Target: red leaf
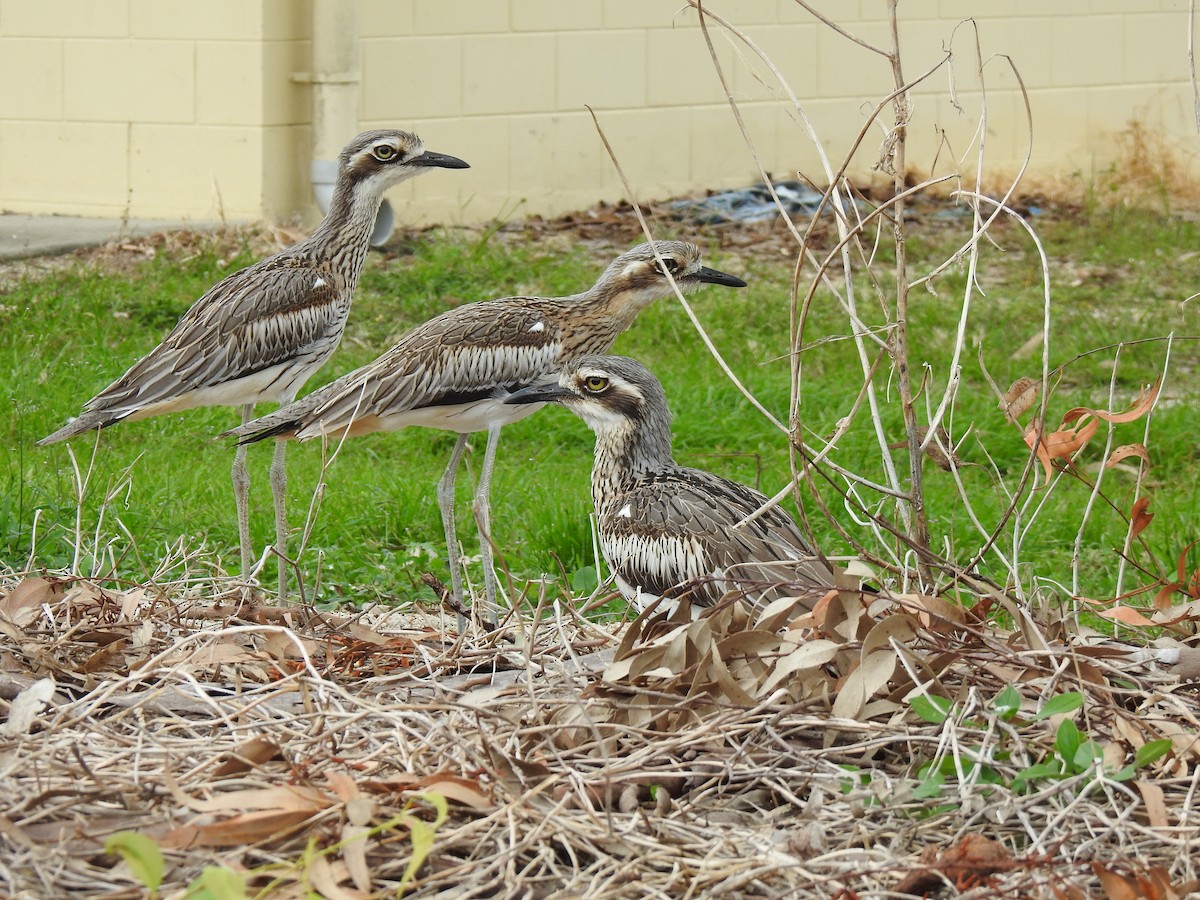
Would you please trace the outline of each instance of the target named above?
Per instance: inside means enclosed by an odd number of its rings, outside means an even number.
[[[1183,548],[1178,558],[1177,565],[1178,587],[1186,587],[1187,594],[1195,599],[1200,598],[1200,567],[1189,576],[1187,569],[1187,556],[1190,550],[1200,542],[1200,541],[1193,541]]]
[[[1135,538],[1150,524],[1154,517],[1154,514],[1148,512],[1150,501],[1149,497],[1143,496],[1136,501],[1133,506],[1131,512],[1131,529],[1130,534],[1131,538]]]

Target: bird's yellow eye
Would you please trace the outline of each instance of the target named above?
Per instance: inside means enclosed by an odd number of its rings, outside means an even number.
[[[382,161],[388,161],[394,158],[398,152],[396,148],[387,144],[382,144],[375,147],[372,152],[376,159]]]
[[[584,381],[584,387],[588,392],[595,393],[602,393],[609,385],[609,379],[601,376],[589,376]]]

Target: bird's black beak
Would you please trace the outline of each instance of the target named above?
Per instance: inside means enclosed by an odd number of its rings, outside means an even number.
[[[715,284],[737,288],[746,287],[747,283],[736,276],[706,267],[701,267],[691,276],[703,283]]]
[[[535,384],[518,390],[504,398],[504,403],[514,405],[547,402],[559,402],[568,398],[578,398],[575,393],[555,383]]]
[[[405,165],[428,167],[439,167],[451,169],[459,169],[470,168],[468,163],[454,156],[427,151],[409,160]]]

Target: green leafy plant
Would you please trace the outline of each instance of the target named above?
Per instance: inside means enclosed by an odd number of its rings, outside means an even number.
[[[205,866],[198,877],[189,884],[185,897],[189,900],[247,900],[250,896],[247,890],[246,877],[229,869],[219,866]]]
[[[412,853],[397,890],[397,897],[401,897],[405,893],[432,850],[438,828],[444,823],[448,816],[448,804],[446,798],[437,793],[422,793],[408,802],[400,814],[392,819],[393,826],[402,825],[408,827],[412,849]],[[413,805],[415,800],[421,800],[434,807],[435,817],[432,823],[426,822],[413,811]]]
[[[919,799],[938,798],[948,782],[961,779],[982,785],[1005,785],[1013,790],[1025,791],[1037,782],[1062,779],[1084,774],[1101,766],[1103,761],[1103,746],[1084,735],[1072,719],[1064,718],[1058,725],[1050,752],[1044,759],[1021,770],[1008,782],[995,766],[983,764],[984,750],[983,745],[962,742],[959,756],[944,756],[919,766],[913,796]],[[1036,713],[1026,718],[1020,716],[1021,694],[1009,684],[991,699],[990,711],[994,717],[1018,729],[1025,728],[1055,716],[1065,716],[1082,708],[1084,699],[1082,692],[1069,691],[1049,697]],[[1112,780],[1125,781],[1134,778],[1138,770],[1162,758],[1172,748],[1169,739],[1150,741],[1137,749],[1132,762],[1115,771],[1104,771],[1104,775]],[[950,699],[922,693],[909,699],[909,703],[914,713],[923,720],[935,724],[942,724],[958,716],[958,708]],[[1000,763],[1012,757],[1001,731],[999,749],[992,752],[992,759]],[[975,719],[966,719],[958,723],[969,733],[987,729],[987,722]]]
[[[150,838],[137,832],[123,831],[111,835],[105,842],[104,849],[106,853],[120,855],[136,879],[145,886],[151,900],[157,896],[157,892],[162,883],[165,867],[163,855],[157,844]]]
[[[138,832],[124,831],[113,834],[105,841],[105,853],[120,855],[134,876],[146,889],[151,900],[157,897],[165,872],[165,860],[161,849],[153,839]],[[206,866],[188,886],[184,896],[190,900],[248,900],[245,876],[220,866]]]

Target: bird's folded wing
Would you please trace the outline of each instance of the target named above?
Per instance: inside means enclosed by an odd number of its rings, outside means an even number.
[[[199,388],[223,384],[299,357],[310,347],[334,340],[345,318],[346,305],[333,275],[306,267],[276,265],[252,267],[234,274],[214,287],[187,312],[164,341],[86,405],[84,410],[141,407],[171,399]]]
[[[628,583],[654,594],[668,594],[686,582],[700,580],[691,592],[695,601],[705,605],[718,601],[730,582],[762,583],[809,582],[827,585],[831,577],[786,513],[776,507],[743,526],[740,522],[761,508],[768,499],[753,490],[702,471],[681,469],[666,477],[643,481],[607,505],[600,524],[609,563]]]
[[[339,431],[355,420],[371,416],[383,417],[414,409],[467,402],[526,385],[557,371],[562,344],[561,329],[534,308],[515,306],[479,311],[503,300],[461,307],[415,328],[373,363],[350,373],[260,421],[292,419],[301,438]]]

